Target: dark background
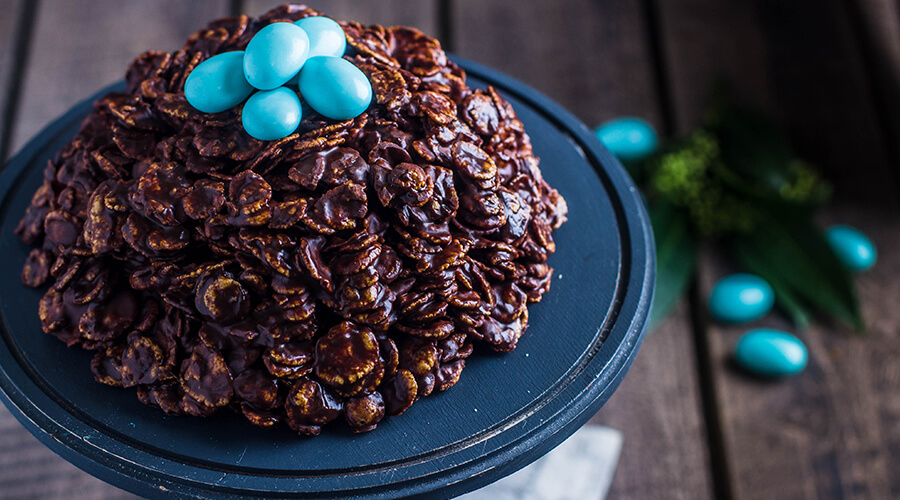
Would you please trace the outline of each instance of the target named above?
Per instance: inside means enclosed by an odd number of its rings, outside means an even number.
[[[766,112],[784,126],[800,156],[819,166],[835,184],[836,199],[820,221],[849,223],[868,233],[880,250],[880,262],[874,271],[857,278],[869,332],[863,338],[822,320],[802,336],[810,349],[810,366],[799,378],[764,384],[733,371],[727,361],[735,340],[747,327],[720,327],[707,321],[703,298],[717,278],[734,270],[705,249],[696,285],[671,318],[648,338],[630,374],[611,401],[592,421],[622,430],[625,446],[609,498],[900,498],[900,375],[900,283],[900,221],[897,217],[900,157],[900,4],[895,0],[382,0],[321,0],[308,5],[338,19],[415,26],[443,41],[445,48],[523,80],[571,110],[590,127],[621,114],[645,117],[666,137],[681,135],[700,124],[715,78],[725,78],[738,101]],[[7,159],[51,120],[103,86],[122,77],[129,62],[146,49],[173,50],[209,20],[233,13],[260,14],[277,3],[268,1],[88,0],[0,0],[0,158]],[[73,468],[38,443],[6,411],[0,408],[0,498],[99,499],[132,497]],[[758,324],[789,329],[787,322],[772,315]]]

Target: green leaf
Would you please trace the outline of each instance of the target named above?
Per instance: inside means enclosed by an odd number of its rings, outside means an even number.
[[[796,329],[805,330],[810,324],[810,315],[806,307],[796,295],[780,274],[772,271],[763,259],[748,247],[737,245],[734,248],[734,255],[737,262],[745,269],[764,278],[772,287],[775,293],[776,303],[790,318]]]
[[[650,316],[650,331],[654,330],[678,302],[692,279],[697,259],[697,241],[691,232],[689,218],[685,211],[678,209],[668,203],[655,203],[650,209],[650,216],[655,238],[657,258],[657,279],[653,305]]]
[[[731,107],[722,116],[719,125],[715,131],[719,139],[724,160],[732,169],[746,177],[770,186],[776,189],[785,183],[787,173],[794,156],[786,138],[774,123],[760,115]]]
[[[723,164],[727,166],[725,174],[720,170],[717,174],[726,185],[752,198],[772,198],[798,202],[814,206],[820,205],[829,198],[830,188],[809,165],[795,159],[787,138],[779,127],[771,120],[760,114],[731,105],[723,88],[720,84],[716,89],[713,105],[708,113],[707,128],[715,134],[720,147]]]
[[[742,261],[749,263],[758,274],[782,290],[781,304],[788,303],[787,307],[791,308],[793,304],[807,303],[828,314],[858,331],[862,331],[864,327],[854,283],[852,277],[833,252],[822,231],[807,217],[797,217],[787,213],[780,213],[776,216],[763,210],[761,223],[756,231],[748,234],[735,236],[733,242]]]

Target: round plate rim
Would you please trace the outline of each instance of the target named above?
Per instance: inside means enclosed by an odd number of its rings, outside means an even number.
[[[617,216],[625,230],[621,233],[623,253],[619,287],[625,287],[618,303],[598,351],[608,355],[608,360],[585,390],[548,420],[510,443],[480,458],[408,480],[341,491],[322,489],[317,493],[329,497],[381,497],[429,495],[457,495],[475,489],[523,467],[556,446],[583,424],[609,397],[621,381],[633,361],[644,335],[655,282],[655,254],[649,220],[637,190],[617,160],[605,150],[583,123],[550,99],[524,84],[479,64],[451,56],[465,71],[528,104],[567,133],[573,144],[593,167],[610,195]],[[3,340],[0,347],[0,398],[24,426],[44,444],[77,466],[102,479],[125,489],[151,497],[167,497],[173,491],[209,498],[244,498],[274,491],[247,487],[247,478],[257,479],[261,476],[222,477],[217,481],[188,479],[139,464],[143,451],[126,447],[89,428],[46,395],[21,368],[7,343],[5,324],[0,324]],[[0,205],[7,202],[6,193],[38,152],[86,111],[95,99],[120,83],[116,83],[74,107],[35,136],[0,172]],[[316,492],[283,492],[278,497],[315,498]],[[622,314],[631,320],[627,324],[617,321]]]

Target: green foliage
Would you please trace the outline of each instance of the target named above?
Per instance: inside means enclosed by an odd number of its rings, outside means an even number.
[[[828,244],[823,231],[808,218],[800,218],[782,214],[767,214],[765,229],[735,238],[732,244],[737,259],[751,271],[761,276],[772,284],[779,302],[791,316],[798,327],[804,327],[805,305],[810,305],[832,316],[857,331],[864,331],[864,325],[852,276]]]
[[[697,263],[698,243],[691,230],[689,217],[686,212],[666,203],[656,203],[650,209],[650,218],[654,233],[657,250],[657,276],[655,294],[650,317],[650,328],[655,329],[677,303],[691,281]]]
[[[784,277],[770,266],[762,252],[757,252],[745,246],[735,245],[733,249],[736,260],[743,268],[758,275],[770,283],[775,293],[776,303],[789,317],[798,330],[805,330],[810,325],[810,316],[807,308],[791,287],[787,283]]]
[[[814,213],[831,195],[832,188],[811,165],[794,157],[786,138],[773,124],[761,116],[730,107],[720,99],[709,115],[706,125],[682,139],[668,142],[657,154],[630,168],[645,188],[656,238],[658,261],[657,291],[650,325],[656,325],[677,302],[691,280],[696,263],[698,242],[704,239],[719,240],[732,250],[735,260],[748,271],[760,275],[773,286],[778,306],[788,314],[799,330],[809,325],[811,308],[833,317],[859,331],[865,329],[852,276],[841,264],[813,219]]]
[[[801,160],[792,160],[788,166],[784,179],[772,185],[773,189],[776,189],[779,196],[786,201],[799,204],[822,204],[830,198],[832,190],[831,186],[826,182],[822,178],[812,166]]]
[[[728,185],[750,199],[771,202],[784,202],[813,209],[828,200],[831,193],[831,187],[812,166],[794,157],[786,138],[772,123],[763,117],[747,111],[719,104],[720,111],[714,114],[707,127],[714,132],[719,141],[722,151],[722,160],[728,167],[728,173],[722,178]]]
[[[686,209],[695,228],[702,237],[713,237],[734,232],[749,232],[755,225],[756,215],[754,206],[738,196],[722,178],[721,173],[725,170],[717,137],[711,132],[699,130],[677,144],[670,150],[649,161],[651,195],[660,197],[672,205]]]

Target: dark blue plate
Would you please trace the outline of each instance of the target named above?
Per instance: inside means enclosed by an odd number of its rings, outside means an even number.
[[[555,269],[551,291],[530,308],[530,326],[514,352],[507,354],[478,354],[469,359],[460,381],[451,390],[422,399],[400,417],[388,418],[373,432],[355,436],[340,425],[329,427],[317,438],[302,438],[288,430],[270,431],[256,428],[227,411],[208,419],[166,417],[161,411],[140,404],[133,391],[107,387],[95,382],[89,369],[90,353],[73,349],[41,331],[36,309],[42,292],[20,285],[21,266],[29,249],[12,234],[41,178],[44,164],[73,136],[94,100],[111,88],[79,105],[41,132],[8,164],[0,177],[0,381],[5,403],[27,429],[51,449],[84,470],[121,488],[152,498],[170,498],[172,493],[211,498],[390,498],[409,495],[448,497],[470,491],[514,472],[549,451],[581,426],[607,401],[624,376],[638,350],[647,322],[655,274],[652,233],[640,196],[620,165],[576,118],[533,89],[477,64],[461,61],[474,87],[495,86],[513,105],[531,137],[544,177],[567,198],[570,220],[553,235],[558,247],[550,262]]]

